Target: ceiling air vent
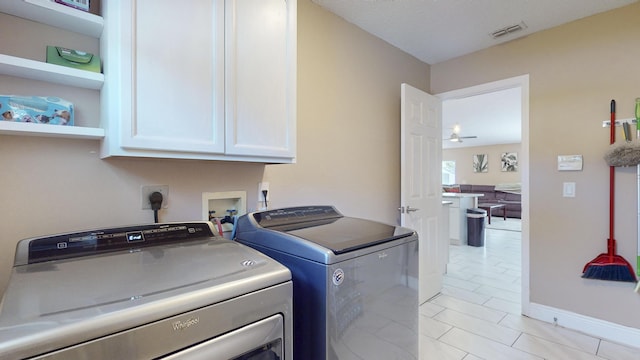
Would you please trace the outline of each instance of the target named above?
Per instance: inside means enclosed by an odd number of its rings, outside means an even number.
[[[523,22],[520,23],[515,25],[512,25],[502,28],[491,33],[491,36],[495,39],[496,39],[509,34],[520,31],[526,28],[527,28],[526,24]]]

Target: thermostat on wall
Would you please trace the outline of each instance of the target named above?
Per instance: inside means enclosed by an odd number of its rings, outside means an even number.
[[[558,158],[558,171],[581,171],[583,168],[583,160],[582,155],[559,155]]]

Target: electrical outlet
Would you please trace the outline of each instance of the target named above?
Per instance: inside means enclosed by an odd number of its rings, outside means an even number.
[[[164,209],[168,208],[168,197],[169,189],[168,185],[142,185],[141,188],[141,208],[144,210],[151,209],[151,205],[149,200],[149,196],[154,192],[159,192],[163,195],[162,208]]]
[[[266,210],[270,201],[270,197],[269,184],[268,182],[260,182],[258,185],[258,209],[261,210]],[[263,195],[263,191],[267,191],[266,197],[266,199],[264,193]]]
[[[268,201],[270,197],[269,188],[269,183],[267,182],[262,182],[258,184],[259,191],[258,196],[259,194],[259,201],[264,201],[265,199],[263,194],[262,191],[267,191],[267,198],[266,200]]]

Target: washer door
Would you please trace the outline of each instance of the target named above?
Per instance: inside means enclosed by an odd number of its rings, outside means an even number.
[[[279,360],[284,359],[283,352],[283,340],[284,336],[283,323],[283,319],[281,315],[276,315],[246,326],[210,340],[162,358],[169,360],[199,360],[220,359],[243,360]]]

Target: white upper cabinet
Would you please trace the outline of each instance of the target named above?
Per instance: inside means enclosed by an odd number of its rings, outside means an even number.
[[[296,1],[272,0],[237,0],[227,2],[225,23],[226,87],[226,150],[228,154],[243,155],[262,154],[270,156],[294,158],[295,154],[296,94]]]
[[[197,6],[181,6],[173,0],[136,0],[132,1],[103,2],[103,13],[105,24],[101,45],[104,62],[105,84],[102,92],[103,124],[108,133],[103,143],[103,155],[142,156],[164,156],[172,152],[178,153],[172,157],[190,157],[189,153],[204,154],[224,154],[224,104],[223,100],[224,72],[221,44],[224,40],[223,7],[216,1],[199,1]]]
[[[102,148],[102,156],[132,156],[272,162],[292,162],[295,156],[295,112],[296,10],[295,1],[275,0],[204,0],[189,4],[166,0],[134,0],[130,1],[103,1],[102,13],[105,21],[101,42],[101,51],[104,61],[105,84],[102,89],[102,119],[106,134]]]

